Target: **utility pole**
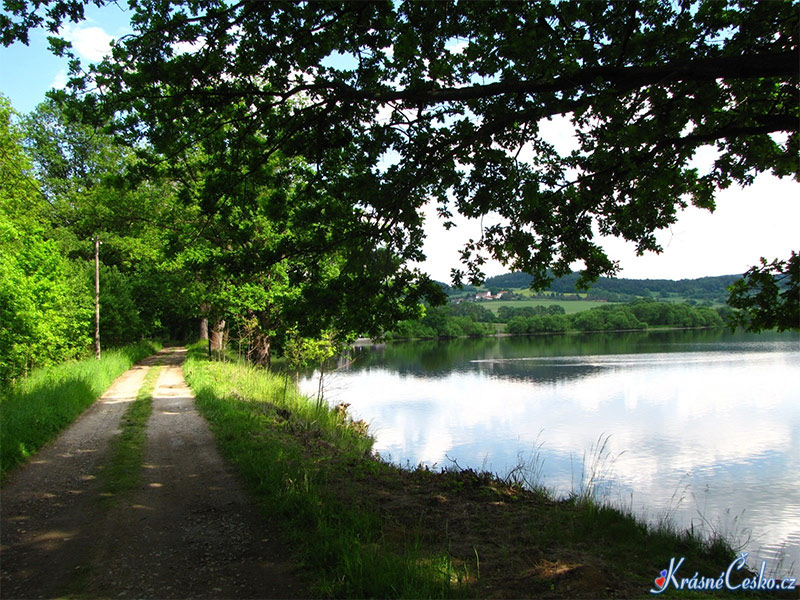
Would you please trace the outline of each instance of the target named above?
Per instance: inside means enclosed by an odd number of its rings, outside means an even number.
[[[98,361],[101,357],[100,334],[100,292],[99,269],[99,248],[100,244],[99,240],[99,236],[96,232],[94,241],[95,253],[95,338],[95,344],[96,358]]]

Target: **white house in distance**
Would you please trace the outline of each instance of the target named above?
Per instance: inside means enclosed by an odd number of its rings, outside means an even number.
[[[477,301],[484,300],[488,300],[501,299],[503,295],[507,293],[506,291],[501,291],[494,295],[490,292],[482,292],[476,293],[475,300]]]

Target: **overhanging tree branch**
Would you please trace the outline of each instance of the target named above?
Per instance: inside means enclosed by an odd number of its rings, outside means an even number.
[[[360,89],[338,81],[320,81],[306,87],[305,91],[332,89],[344,98],[389,102],[402,100],[422,104],[431,104],[454,101],[459,102],[511,94],[535,95],[544,93],[565,92],[588,86],[603,84],[614,86],[616,92],[623,92],[643,86],[681,82],[704,82],[730,78],[739,79],[778,77],[798,80],[798,58],[796,52],[776,52],[740,56],[705,58],[678,61],[647,67],[622,67],[612,66],[590,67],[571,74],[557,76],[553,78],[515,81],[502,81],[489,84],[456,88],[434,89],[412,89],[376,92]]]

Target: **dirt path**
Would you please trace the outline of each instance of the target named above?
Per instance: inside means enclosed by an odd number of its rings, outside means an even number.
[[[40,450],[28,464],[10,475],[0,494],[0,594],[4,598],[49,597],[58,594],[75,570],[86,560],[99,508],[96,498],[99,491],[98,471],[108,458],[109,440],[117,434],[120,418],[130,402],[134,400],[150,366],[169,352],[164,351],[138,364],[118,378],[101,398],[55,440]]]
[[[274,540],[273,529],[247,498],[218,453],[207,424],[196,411],[192,394],[180,371],[186,349],[178,349],[169,355],[156,386],[144,457],[144,486],[110,509],[100,504],[96,472],[108,457],[108,441],[118,430],[119,418],[140,387],[148,365],[137,366],[117,380],[108,393],[51,445],[39,453],[33,462],[13,475],[2,491],[2,556],[0,588],[1,598],[30,598],[74,594],[87,597],[185,598],[257,598],[302,596],[297,577],[281,548]]]

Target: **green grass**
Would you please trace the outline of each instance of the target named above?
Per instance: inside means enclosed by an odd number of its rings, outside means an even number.
[[[73,361],[33,371],[30,376],[14,385],[0,396],[0,479],[4,480],[9,471],[26,460],[70,424],[107,389],[116,378],[135,363],[156,351],[159,347],[150,341],[104,352],[101,360],[90,358],[79,361]]]
[[[342,411],[329,408],[299,394],[283,377],[240,363],[210,363],[204,358],[200,346],[192,347],[184,367],[187,380],[196,395],[198,407],[211,425],[223,455],[235,465],[251,490],[276,522],[282,523],[283,533],[296,553],[296,557],[312,574],[314,592],[326,597],[447,597],[462,592],[459,581],[463,573],[454,567],[445,553],[422,554],[414,542],[390,545],[384,543],[382,521],[375,505],[370,509],[340,501],[335,489],[350,480],[345,471],[351,466],[363,462],[373,444],[363,424],[350,422]]]
[[[111,459],[103,471],[103,490],[100,496],[112,502],[139,486],[142,478],[142,461],[148,421],[152,411],[152,395],[161,367],[154,366],[148,372],[134,402],[133,401],[127,409],[120,422],[120,434],[113,440],[111,452]]]
[[[501,306],[505,306],[515,308],[544,306],[547,307],[553,305],[562,306],[567,314],[576,313],[600,306],[607,305],[605,302],[586,300],[577,300],[571,301],[539,299],[531,299],[527,300],[499,300],[482,302],[480,305],[486,307],[496,314]]]

